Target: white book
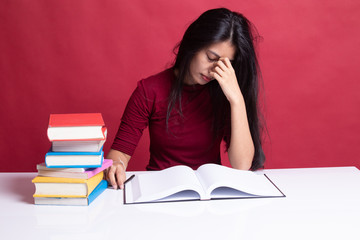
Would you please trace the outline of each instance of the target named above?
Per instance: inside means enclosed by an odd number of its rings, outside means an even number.
[[[254,172],[235,169],[215,164],[205,164],[194,171],[189,167],[181,165],[172,167],[164,170],[141,174],[137,174],[134,178],[125,185],[124,195],[125,193],[124,204],[155,202],[183,201],[192,200],[230,199],[237,198],[281,197],[286,197],[269,178],[264,174],[258,174]]]
[[[98,152],[103,146],[105,142],[105,139],[102,140],[84,141],[53,141],[52,144],[52,151],[57,152]],[[106,130],[105,132],[105,137],[106,139]]]

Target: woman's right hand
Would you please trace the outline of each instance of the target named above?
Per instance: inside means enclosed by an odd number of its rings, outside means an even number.
[[[107,181],[111,184],[114,189],[124,189],[124,183],[126,179],[126,170],[127,164],[130,159],[131,156],[128,155],[116,150],[112,149],[111,149],[108,154],[106,158],[108,159],[112,159],[113,161],[113,165],[105,171],[105,177]]]
[[[122,163],[118,161],[117,162],[113,161],[113,165],[109,168],[106,171],[106,179],[112,186],[115,189],[119,188],[122,189],[124,188],[124,185],[123,185],[126,178],[125,169]]]

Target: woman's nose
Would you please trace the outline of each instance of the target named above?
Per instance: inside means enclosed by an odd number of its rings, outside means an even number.
[[[209,68],[208,66],[209,72],[213,72],[215,68],[217,65],[217,61],[215,62],[209,63]]]

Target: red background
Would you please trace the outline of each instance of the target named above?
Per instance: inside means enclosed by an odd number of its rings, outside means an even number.
[[[107,153],[115,134],[126,103],[138,80],[165,69],[174,59],[173,48],[181,38],[188,24],[209,8],[224,7],[244,13],[256,26],[263,39],[258,48],[264,83],[265,113],[270,137],[264,142],[267,157],[266,168],[320,167],[325,166],[360,166],[358,154],[360,113],[359,77],[360,73],[360,2],[356,0],[313,1],[307,0],[243,0],[224,1],[184,0],[179,1],[111,0],[1,0],[0,5],[0,144],[0,171],[35,171],[35,165],[43,161],[45,153],[50,146],[46,136],[49,113],[101,112],[109,131],[109,137],[104,149]],[[129,166],[129,170],[143,170],[148,160],[148,135],[146,131]]]

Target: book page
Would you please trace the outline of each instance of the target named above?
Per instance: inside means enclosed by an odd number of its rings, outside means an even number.
[[[259,175],[251,171],[239,170],[219,165],[213,164],[206,164],[197,169],[197,175],[206,192],[208,198],[211,194],[211,198],[223,198],[228,197],[232,198],[237,196],[240,197],[251,197],[251,195],[258,196],[284,196],[268,179],[265,175]]]
[[[78,126],[76,127],[52,127],[48,128],[47,132],[48,136],[51,141],[56,140],[66,140],[87,139],[103,139],[104,135],[102,131],[102,126]]]
[[[194,172],[191,168],[184,166],[176,166],[160,171],[152,172],[136,175],[134,179],[127,184],[126,189],[126,195],[131,194],[134,196],[126,196],[127,203],[136,202],[141,202],[170,201],[183,200],[191,198],[196,199],[200,199],[200,195],[203,196],[203,189]]]
[[[37,164],[37,170],[54,171],[54,169],[56,169],[57,172],[65,172],[78,173],[82,173],[86,171],[88,169],[84,168],[51,168],[46,167],[46,164],[44,163],[40,163],[42,164]]]
[[[101,148],[105,142],[105,140],[95,140],[91,141],[53,141],[52,144],[52,151],[59,152],[96,152],[100,151]]]

